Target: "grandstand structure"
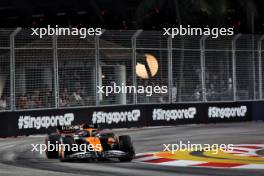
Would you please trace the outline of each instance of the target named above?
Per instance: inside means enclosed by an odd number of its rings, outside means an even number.
[[[101,36],[90,36],[83,39],[78,36],[46,36],[41,39],[37,36],[30,35],[31,30],[18,28],[14,29],[8,29],[0,28],[0,111],[16,111],[34,109],[48,109],[82,107],[92,107],[114,105],[153,104],[167,104],[191,102],[226,102],[256,100],[263,100],[263,54],[264,50],[263,43],[264,36],[258,35],[250,35],[238,34],[233,36],[213,38],[209,36],[181,36],[173,38],[163,35],[163,31],[123,30],[105,30]],[[137,85],[150,86],[168,86],[168,94],[154,94],[150,96],[136,93],[128,94],[113,94],[106,96],[97,93],[97,86],[105,86],[113,84]],[[157,74],[146,79],[139,77],[136,73],[136,67],[138,63],[146,64],[144,58],[145,54],[149,54],[156,58],[158,63],[158,69]]]

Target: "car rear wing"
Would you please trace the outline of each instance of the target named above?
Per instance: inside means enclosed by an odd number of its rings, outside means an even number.
[[[83,129],[88,128],[99,128],[98,124],[83,124],[82,127]]]
[[[88,128],[98,128],[100,127],[96,124],[84,124],[80,125],[76,125],[62,126],[58,126],[57,129],[59,133],[75,133],[76,131]]]
[[[76,125],[73,125],[69,126],[58,126],[57,129],[59,132],[60,133],[74,133],[82,128],[80,127],[82,126]]]

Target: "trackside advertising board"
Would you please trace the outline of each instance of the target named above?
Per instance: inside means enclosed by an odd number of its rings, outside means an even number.
[[[37,134],[42,134],[54,132],[57,126],[62,125],[73,125],[85,123],[98,124],[100,128],[129,128],[133,127],[156,126],[186,124],[208,123],[229,122],[250,121],[254,119],[253,115],[256,115],[256,108],[252,107],[256,104],[259,108],[263,102],[257,104],[253,102],[230,102],[228,103],[193,103],[183,104],[133,105],[89,108],[67,109],[41,110],[27,111],[5,112],[1,113],[0,124],[1,129],[0,134],[1,137]]]

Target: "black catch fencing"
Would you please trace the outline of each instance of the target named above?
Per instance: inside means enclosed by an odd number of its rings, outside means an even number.
[[[0,135],[2,137],[36,134],[42,134],[54,132],[57,125],[72,125],[85,123],[98,124],[102,128],[127,128],[134,127],[157,126],[162,126],[184,124],[212,123],[225,122],[234,122],[258,120],[263,120],[264,106],[264,102],[228,102],[224,103],[199,103],[177,104],[133,105],[100,107],[90,108],[61,109],[28,111],[6,112],[0,113],[0,128],[1,126]]]

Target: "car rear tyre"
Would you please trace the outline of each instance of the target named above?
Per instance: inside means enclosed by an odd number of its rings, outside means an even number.
[[[131,161],[134,158],[135,154],[134,148],[132,142],[131,137],[127,135],[121,135],[123,136],[119,136],[119,144],[120,150],[126,153],[127,155],[126,157],[120,158],[118,159],[122,162],[127,162]]]
[[[47,136],[45,140],[45,143],[48,148],[48,145],[51,145],[56,146],[54,145],[59,144],[60,138],[60,136],[56,134],[51,134]],[[46,152],[46,157],[49,159],[57,159],[59,157],[58,152],[59,151],[54,150],[56,149],[50,151],[46,149],[45,154]]]
[[[65,162],[69,161],[72,159],[69,156],[74,153],[71,151],[74,143],[74,139],[70,136],[65,136],[67,137],[63,137],[61,141],[61,150],[59,152],[59,157],[60,161]],[[65,147],[62,146],[65,145]]]

